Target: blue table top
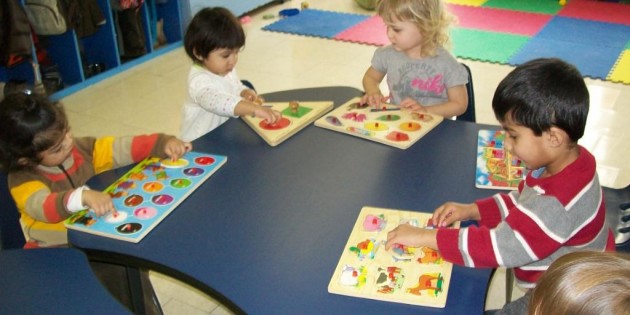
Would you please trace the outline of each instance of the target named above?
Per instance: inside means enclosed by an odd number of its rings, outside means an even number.
[[[76,249],[64,248],[52,248],[50,249],[17,249],[0,251],[0,314],[129,314],[130,312],[112,296],[93,274],[85,254]]]
[[[228,162],[191,195],[140,243],[132,244],[69,230],[70,243],[93,253],[105,252],[110,256],[115,252],[130,263],[143,264],[182,279],[217,296],[236,310],[248,313],[353,314],[413,313],[442,314],[482,313],[491,270],[454,266],[446,309],[422,307],[335,295],[327,292],[328,284],[361,208],[367,206],[430,212],[445,201],[469,202],[492,195],[496,191],[477,189],[474,184],[477,131],[484,126],[466,122],[446,120],[406,151],[310,125],[275,148],[270,147],[241,120],[233,119],[194,143],[194,150],[228,156]],[[266,101],[312,101],[333,99],[337,106],[360,94],[359,90],[348,88],[322,88],[265,94]],[[125,169],[97,176],[92,186],[105,187],[124,173]]]

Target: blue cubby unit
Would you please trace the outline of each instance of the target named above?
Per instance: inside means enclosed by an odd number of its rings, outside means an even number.
[[[121,58],[121,50],[115,19],[116,12],[112,7],[110,0],[96,0],[106,20],[105,24],[99,27],[96,33],[79,39],[74,30],[69,30],[61,35],[45,36],[49,44],[46,48],[54,64],[58,66],[65,87],[49,96],[57,100],[98,82],[110,76],[128,69],[181,46],[185,30],[192,16],[203,7],[222,6],[228,8],[237,16],[241,16],[261,6],[275,2],[281,3],[285,0],[145,0],[144,4],[140,9],[142,25],[144,29],[147,54],[138,58],[123,62]],[[12,80],[25,80],[33,84],[35,80],[33,67],[28,60],[11,68],[0,67],[0,81],[5,82]],[[105,64],[105,71],[101,73],[88,77],[84,70],[84,65],[100,63]],[[159,18],[163,20],[163,31],[167,40],[167,44],[157,45],[157,22]],[[23,4],[25,0],[18,0]]]
[[[25,80],[28,82],[34,82],[34,74],[32,66],[30,62],[25,61],[19,64],[9,68],[2,68],[2,82],[6,82],[11,79],[16,80]]]
[[[118,52],[118,45],[116,41],[116,33],[114,23],[112,10],[110,9],[109,0],[97,0],[105,18],[105,24],[99,27],[96,33],[89,36],[84,37],[80,39],[82,55],[86,64],[99,63],[104,63],[107,70],[108,69],[113,69],[120,66],[120,58]]]
[[[98,82],[110,76],[121,72],[181,46],[183,35],[183,27],[181,9],[188,0],[146,0],[140,9],[141,21],[144,31],[147,54],[133,60],[122,62],[115,19],[116,12],[112,7],[110,0],[96,0],[105,18],[105,23],[98,28],[97,32],[91,35],[79,38],[73,29],[62,34],[50,36],[40,36],[47,44],[45,48],[52,62],[56,64],[64,84],[62,89],[49,96],[57,100]],[[25,80],[33,85],[35,81],[34,68],[30,59],[10,68],[0,66],[0,81],[5,82],[12,80]],[[157,47],[156,23],[157,19],[163,19],[163,30],[167,39],[167,43]],[[106,71],[90,76],[85,72],[84,65],[103,63]],[[25,0],[18,0],[23,5]]]
[[[74,31],[68,31],[60,35],[48,36],[49,44],[47,50],[53,62],[58,65],[61,76],[65,85],[73,85],[82,82],[84,79],[83,71],[79,54],[78,43]]]
[[[179,9],[180,5],[177,1],[168,1],[165,3],[157,3],[156,8],[157,16],[163,18],[163,28],[166,38],[170,41],[181,41],[183,38],[183,31],[182,26],[181,13]],[[172,12],[178,12],[177,15],[170,13]]]

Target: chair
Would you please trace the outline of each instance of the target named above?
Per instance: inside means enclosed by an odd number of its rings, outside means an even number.
[[[19,221],[19,214],[8,188],[7,176],[5,172],[0,172],[0,202],[1,200],[0,209],[0,250],[23,248],[25,241],[24,236]]]
[[[466,111],[462,114],[456,117],[456,120],[460,120],[472,122],[476,122],[475,106],[474,93],[472,77],[471,71],[469,67],[465,64],[461,63],[464,67],[468,73],[468,82],[466,86],[468,98],[468,105]]]
[[[606,212],[607,221],[613,230],[615,239],[616,249],[619,251],[623,251],[630,252],[630,185],[624,188],[618,189],[603,187],[604,198],[606,206]]]

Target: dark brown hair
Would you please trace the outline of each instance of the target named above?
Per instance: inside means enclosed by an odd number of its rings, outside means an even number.
[[[40,159],[39,155],[59,142],[68,130],[68,122],[66,114],[60,103],[50,101],[46,97],[28,92],[7,95],[0,103],[0,148],[0,165],[7,171],[12,171],[39,164]]]

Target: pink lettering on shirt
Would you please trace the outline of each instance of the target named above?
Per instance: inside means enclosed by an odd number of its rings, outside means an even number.
[[[443,77],[441,73],[435,76],[426,80],[423,80],[419,78],[412,79],[411,86],[417,88],[417,89],[434,93],[438,95],[442,94],[445,89],[445,86],[442,82]]]

